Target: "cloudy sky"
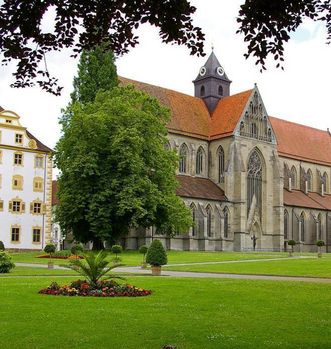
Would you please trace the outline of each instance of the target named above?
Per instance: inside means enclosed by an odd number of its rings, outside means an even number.
[[[330,92],[331,70],[331,47],[326,44],[326,33],[323,25],[308,21],[304,23],[286,46],[285,59],[285,72],[274,68],[273,64],[269,65],[268,71],[261,74],[253,59],[245,60],[243,56],[246,48],[241,37],[235,34],[237,27],[236,18],[240,4],[245,0],[191,0],[192,4],[196,6],[195,25],[200,26],[206,35],[205,50],[208,57],[213,44],[215,53],[232,82],[231,94],[252,88],[257,83],[269,115],[300,123],[325,130],[331,127],[331,99]],[[72,81],[77,69],[77,61],[69,58],[70,51],[48,55],[47,61],[50,72],[57,77],[64,88],[61,97],[55,97],[36,88],[24,89],[15,89],[8,87],[12,81],[13,66],[0,67],[0,104],[3,108],[15,111],[21,116],[21,122],[37,137],[48,146],[54,147],[60,135],[58,120],[62,108],[66,106],[72,89]],[[140,45],[133,49],[126,55],[116,60],[119,75],[172,89],[189,94],[194,94],[192,81],[207,58],[192,57],[185,47],[162,44],[158,36],[158,30],[145,24],[138,32],[140,36]]]

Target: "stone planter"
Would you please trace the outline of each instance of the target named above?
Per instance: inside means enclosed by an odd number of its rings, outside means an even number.
[[[52,262],[48,262],[48,269],[54,269],[54,263]]]
[[[152,275],[155,276],[160,276],[161,274],[161,266],[153,266],[151,267],[152,273]]]

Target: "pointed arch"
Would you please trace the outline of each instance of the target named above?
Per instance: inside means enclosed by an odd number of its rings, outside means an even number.
[[[289,228],[289,215],[287,210],[285,208],[284,213],[284,239],[287,240],[288,240],[289,236],[288,232]]]
[[[207,236],[210,237],[212,236],[212,222],[213,214],[212,207],[208,204],[206,208],[207,222]]]
[[[290,172],[289,168],[286,162],[284,162],[284,168],[283,173],[284,171],[283,175],[284,179],[284,186],[285,188],[289,188],[289,184]]]
[[[325,193],[329,194],[330,189],[329,185],[329,181],[328,176],[326,172],[324,172],[323,177],[324,185],[325,185],[324,189]]]
[[[313,187],[313,175],[311,169],[308,169],[306,176],[307,186],[308,191],[312,191],[313,190],[312,185]]]
[[[188,165],[187,167],[188,159],[188,148],[186,144],[184,143],[183,143],[180,148],[179,153],[179,172],[182,173],[187,173]]]
[[[218,181],[221,183],[225,182],[224,181],[225,163],[225,157],[224,150],[222,146],[219,146],[218,151],[217,149],[218,167]]]
[[[196,236],[197,234],[198,223],[197,210],[196,206],[193,202],[190,206],[191,211],[192,215],[192,223],[193,221],[192,228],[192,236]]]
[[[205,157],[205,153],[204,150],[201,145],[198,149],[196,157],[196,174],[203,174],[204,170]]]
[[[299,220],[299,237],[300,241],[305,241],[305,213],[303,212],[301,212]]]
[[[298,185],[297,180],[297,171],[294,165],[293,165],[290,172],[291,182],[292,188],[296,189]]]
[[[248,159],[247,172],[247,214],[249,214],[250,209],[255,197],[256,203],[256,207],[259,213],[261,219],[262,207],[262,183],[264,163],[262,154],[260,152],[257,148],[254,148],[250,155]]]
[[[225,207],[223,211],[224,219],[224,238],[228,238],[229,236],[229,223],[230,219],[229,214],[230,216],[228,207]]]

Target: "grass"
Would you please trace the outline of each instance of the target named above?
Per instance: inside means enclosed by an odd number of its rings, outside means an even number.
[[[331,285],[295,282],[254,281],[249,280],[187,279],[144,277],[139,277],[128,279],[131,284],[153,290],[152,296],[137,298],[87,298],[38,295],[37,290],[48,285],[56,278],[37,278],[22,278],[2,279],[0,283],[0,294],[1,342],[9,344],[11,349],[65,348],[105,348],[128,349],[134,348],[155,349],[160,348],[167,343],[175,344],[178,349],[201,349],[230,348],[257,349],[262,348],[325,349],[330,347],[331,337]],[[64,283],[74,278],[58,278],[57,282]]]
[[[269,258],[278,258],[287,257],[288,253],[256,253],[252,252],[248,253],[234,252],[207,252],[185,251],[168,251],[168,264],[203,262],[210,262],[232,260],[262,259]],[[16,253],[11,253],[14,262],[27,263],[47,264],[48,260],[47,258],[35,258],[39,255],[44,254],[41,252],[18,252]],[[129,266],[136,266],[141,264],[143,256],[136,251],[125,251],[119,256],[122,260],[122,263]],[[54,263],[59,265],[68,263],[68,260],[54,259]],[[115,255],[109,252],[109,260],[113,259]]]
[[[22,276],[38,276],[49,275],[47,276],[53,275],[57,276],[62,275],[67,275],[65,276],[71,275],[75,276],[78,275],[77,273],[72,270],[68,269],[69,270],[61,270],[42,268],[30,267],[26,267],[16,266],[15,268],[10,271],[10,273],[6,273],[4,274],[0,273],[0,279],[1,277]]]

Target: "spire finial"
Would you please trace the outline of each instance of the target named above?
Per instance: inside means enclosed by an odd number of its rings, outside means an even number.
[[[212,42],[211,47],[212,51],[214,51],[214,44]]]

